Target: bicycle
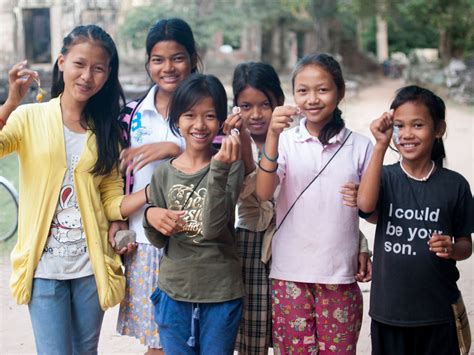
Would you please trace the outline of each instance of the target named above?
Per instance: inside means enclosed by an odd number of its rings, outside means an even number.
[[[7,179],[0,175],[0,242],[6,241],[15,235],[18,227],[18,194],[15,188]]]

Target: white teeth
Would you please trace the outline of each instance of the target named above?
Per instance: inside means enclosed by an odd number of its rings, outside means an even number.
[[[408,148],[414,148],[415,146],[415,144],[403,144],[403,147]]]
[[[195,137],[199,139],[202,139],[207,137],[209,135],[207,134],[203,134],[193,133],[191,134],[194,138]]]

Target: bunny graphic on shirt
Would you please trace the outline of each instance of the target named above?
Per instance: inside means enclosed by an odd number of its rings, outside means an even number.
[[[83,233],[80,212],[78,208],[73,188],[70,184],[62,187],[60,194],[59,202],[55,217],[53,219],[51,233],[56,240],[61,244],[74,244],[83,238]]]

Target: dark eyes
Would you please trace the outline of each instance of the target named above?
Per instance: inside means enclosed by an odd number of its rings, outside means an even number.
[[[266,109],[271,108],[271,103],[268,101],[264,101],[266,102],[255,104],[257,105],[253,105],[246,103],[240,104],[239,106],[243,111],[247,111],[252,109],[252,108],[256,106],[260,108]]]
[[[182,55],[178,55],[180,56],[172,57],[172,59],[171,59],[173,62],[180,63],[184,61],[185,61],[186,57]],[[164,62],[164,58],[156,57],[155,57],[151,59],[151,62],[155,64],[160,64]]]
[[[415,123],[411,125],[416,128],[420,128],[424,127],[425,124],[421,123]],[[404,124],[400,123],[394,123],[394,127],[400,128],[404,127]]]
[[[95,66],[97,67],[93,67],[93,70],[98,73],[102,73],[105,72],[106,69],[104,67],[100,66]],[[83,62],[77,61],[73,63],[75,64],[74,65],[79,68],[82,68],[86,66]]]

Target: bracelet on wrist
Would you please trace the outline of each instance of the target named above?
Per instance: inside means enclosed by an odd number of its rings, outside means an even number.
[[[275,173],[277,171],[278,167],[278,165],[276,165],[274,169],[270,170],[262,167],[261,164],[260,160],[258,163],[259,170],[260,169],[265,172],[271,174],[271,173]]]
[[[151,184],[147,184],[145,188],[145,194],[146,204],[149,204],[150,206],[151,203],[149,199],[148,193],[148,189],[150,185]]]
[[[151,225],[150,224],[147,217],[148,210],[153,207],[157,207],[156,206],[150,205],[146,207],[144,213],[144,219],[147,225]]]
[[[265,143],[262,147],[262,153],[263,155],[268,161],[273,162],[277,162],[279,156],[278,152],[275,158],[271,158],[266,154],[265,147]]]

